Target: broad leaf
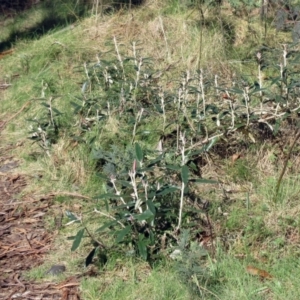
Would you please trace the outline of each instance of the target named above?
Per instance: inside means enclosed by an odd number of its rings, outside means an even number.
[[[139,236],[138,247],[139,253],[142,258],[146,261],[147,259],[147,244],[148,244],[146,240],[145,239],[144,240],[142,235]]]
[[[153,190],[148,193],[148,198],[153,199],[156,195],[156,191]]]
[[[236,88],[233,88],[228,91],[235,94],[242,94],[240,95],[244,94],[244,91],[240,89]]]
[[[219,110],[217,106],[209,104],[210,105],[206,105],[205,110],[207,112],[211,110],[212,113],[214,114],[218,114],[219,112]]]
[[[80,221],[72,212],[68,211],[66,211],[66,216],[70,219],[68,220],[73,221],[80,222]]]
[[[150,218],[153,218],[154,216],[151,210],[149,209],[140,214],[135,214],[134,217],[136,220],[141,221],[146,220]]]
[[[99,247],[95,247],[89,254],[86,258],[85,263],[85,267],[86,267],[92,262],[93,258],[95,255]]]
[[[166,165],[166,168],[169,169],[177,171],[180,170],[180,166],[174,165]]]
[[[132,186],[131,182],[124,180],[119,180],[117,181],[125,187],[132,187]]]
[[[204,145],[201,149],[191,152],[190,150],[186,151],[185,150],[185,155],[189,157],[192,157],[199,154],[204,152],[206,149]]]
[[[206,145],[205,150],[206,151],[208,152],[215,144],[218,140],[218,138],[216,137],[212,139],[208,145]]]
[[[127,226],[117,233],[116,238],[116,243],[119,243],[123,241],[125,237],[131,230],[131,226],[129,225]]]
[[[156,208],[154,204],[151,200],[147,200],[146,202],[148,206],[150,211],[151,211],[154,216],[155,216],[156,212]]]
[[[155,245],[156,240],[156,236],[150,228],[149,233],[149,241],[150,245],[153,245],[151,246]]]
[[[118,207],[119,209],[124,208],[126,208],[126,213],[129,207],[129,209],[130,209],[134,207],[136,202],[134,201],[130,201],[125,204],[122,204],[118,205]],[[131,198],[132,200],[132,197]]]
[[[62,113],[58,110],[56,108],[52,107],[53,113],[54,111],[56,115],[63,115],[63,113]]]
[[[139,170],[140,173],[144,172],[148,172],[153,170],[153,168],[150,168],[149,167],[140,169]]]
[[[164,190],[158,191],[157,196],[162,196],[167,194],[172,193],[179,190],[180,188],[173,186],[169,187],[162,189]]]
[[[99,232],[109,227],[113,226],[117,224],[117,221],[112,221],[105,223],[105,224],[96,230],[96,232]]]
[[[41,105],[47,108],[50,108],[50,105],[48,103],[42,102]]]
[[[84,82],[83,86],[82,84],[81,92],[84,93],[85,93],[89,86],[90,85],[88,81]]]
[[[79,230],[75,237],[71,250],[71,251],[75,251],[79,246],[81,242],[85,229],[84,228],[80,230]]]
[[[106,199],[104,199],[106,211],[109,212],[110,209],[108,200]]]
[[[135,143],[135,150],[137,159],[140,163],[143,159],[143,152],[139,144],[137,143]]]
[[[156,104],[154,104],[155,107],[157,111],[161,114],[163,113],[163,111],[160,105]]]
[[[163,159],[163,154],[160,155],[156,158],[150,161],[148,165],[146,166],[149,168],[153,166],[159,162]]]
[[[198,169],[195,163],[193,162],[191,162],[190,161],[189,166],[193,171],[198,171]]]
[[[187,166],[185,164],[183,167],[182,165],[181,173],[181,177],[184,184],[187,185],[188,183],[189,170]]]

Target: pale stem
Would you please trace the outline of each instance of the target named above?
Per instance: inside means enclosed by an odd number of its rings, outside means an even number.
[[[261,53],[259,52],[257,53],[258,63],[258,76],[259,84],[259,88],[262,89],[262,81],[261,64]],[[260,96],[260,103],[261,113],[262,115],[263,107],[263,95],[262,91],[259,92]]]
[[[184,192],[185,186],[184,182],[182,182],[181,191],[180,203],[179,216],[178,224],[177,229],[178,230],[180,229],[182,221],[182,214],[183,208]]]
[[[203,113],[205,117],[206,114],[205,110],[206,106],[206,103],[204,90],[203,79],[203,71],[201,68],[200,73],[200,83],[201,95],[203,103]]]
[[[183,209],[184,195],[185,184],[183,180],[182,179],[181,191],[180,202],[179,217],[177,229],[178,230],[180,229],[182,220],[182,213]],[[185,153],[185,143],[186,145],[185,135],[184,133],[180,133],[180,139],[182,143],[181,154],[182,158],[182,162],[181,165],[184,166],[186,162]]]
[[[118,60],[123,71],[123,76],[125,80],[125,72],[122,59],[120,54],[119,51],[117,41],[115,35],[113,39],[114,39],[115,50],[116,50]]]
[[[160,89],[159,95],[161,102],[161,106],[163,113],[163,133],[165,130],[166,116],[165,109],[164,94],[162,90]]]
[[[231,127],[234,128],[235,122],[234,111],[233,107],[233,103],[230,99],[229,102],[231,111],[232,123]]]
[[[142,210],[141,205],[140,207],[142,201],[141,200],[139,197],[137,188],[135,176],[136,174],[136,172],[131,170],[128,172],[128,176],[129,174],[131,180],[131,184],[133,188],[135,201],[135,209],[138,209],[141,214],[142,212]]]
[[[244,96],[246,109],[247,115],[247,128],[249,125],[250,117],[249,102],[249,96],[248,91],[249,93],[249,87],[245,87],[244,92]]]
[[[117,188],[115,184],[115,180],[117,180],[111,176],[110,180],[114,188],[115,192],[117,196],[120,196],[121,193]],[[120,197],[121,200],[123,204],[127,204],[126,203],[122,197]]]
[[[53,126],[55,126],[53,115],[52,106],[52,102],[53,98],[51,97],[50,96],[49,103],[49,109],[51,121]]]
[[[215,75],[215,87],[217,95],[219,95],[220,92],[218,88],[218,75]]]
[[[136,129],[138,124],[141,120],[141,118],[143,114],[144,109],[142,107],[141,109],[138,113],[136,119],[136,121],[134,125],[133,133],[132,144],[133,144],[135,137],[136,133]]]
[[[110,215],[97,210],[98,209],[94,208],[94,212],[95,212],[104,216],[113,220],[117,221],[117,223],[121,225],[121,227],[125,228],[125,225],[112,216]]]

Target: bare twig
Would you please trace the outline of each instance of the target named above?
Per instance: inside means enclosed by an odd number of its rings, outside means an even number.
[[[112,216],[108,214],[104,213],[100,211],[95,208],[94,207],[94,212],[95,212],[104,216],[111,219],[116,221],[120,226],[121,224],[121,227],[125,228],[125,225]]]
[[[27,101],[21,108],[18,112],[13,115],[1,124],[0,130],[3,129],[4,129],[4,128],[8,122],[9,122],[13,119],[18,115],[31,104],[31,101]]]
[[[99,240],[99,238],[97,239],[92,235],[86,226],[84,226],[85,229],[87,233],[94,242],[95,242],[100,246],[105,249],[107,248],[102,241]]]
[[[298,131],[293,142],[285,159],[283,168],[281,172],[278,180],[276,185],[275,192],[275,197],[274,202],[276,202],[281,184],[283,176],[284,176],[288,163],[289,160],[293,149],[296,143],[300,136],[300,131]]]
[[[86,196],[76,193],[69,192],[65,192],[61,191],[62,192],[52,192],[46,195],[38,195],[38,197],[47,199],[48,198],[58,196],[68,196],[76,198],[79,198],[87,200],[94,200],[90,197]]]

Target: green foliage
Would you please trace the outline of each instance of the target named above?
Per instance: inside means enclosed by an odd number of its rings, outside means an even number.
[[[41,104],[44,108],[41,114],[33,119],[28,119],[29,122],[31,122],[30,129],[30,135],[31,133],[30,139],[37,142],[48,154],[50,149],[51,145],[56,143],[59,137],[59,131],[62,129],[60,125],[59,117],[63,114],[53,106],[53,100],[55,100],[55,97],[50,97],[49,102],[41,102]]]
[[[93,243],[93,250],[87,255],[86,264],[91,262],[98,246],[104,251],[113,248],[127,255],[137,255],[151,263],[170,245],[176,243],[178,234],[189,224],[196,224],[201,210],[191,206],[189,200],[189,191],[194,184],[215,183],[215,181],[199,178],[201,173],[194,161],[205,156],[219,145],[233,147],[240,142],[250,143],[266,136],[272,137],[282,131],[285,120],[294,121],[298,113],[299,82],[299,52],[293,45],[287,45],[280,51],[263,47],[256,52],[257,78],[238,76],[230,80],[214,76],[205,70],[199,70],[193,74],[189,71],[183,72],[178,80],[173,79],[176,89],[169,90],[163,87],[164,72],[155,69],[155,64],[151,59],[142,57],[136,43],[132,43],[132,56],[124,54],[123,48],[114,37],[114,52],[102,53],[96,63],[87,63],[83,65],[84,78],[81,91],[76,100],[72,103],[77,126],[73,138],[86,144],[91,154],[91,159],[96,160],[96,170],[104,186],[97,197],[98,201],[94,212],[103,216],[107,219],[106,223],[101,223],[95,233],[91,234],[84,224],[76,236],[72,248],[76,249],[82,240],[83,230],[87,232]],[[252,176],[249,169],[241,160],[234,165],[235,177],[247,181]],[[241,219],[231,214],[227,223],[228,229],[239,227]],[[108,234],[112,236],[111,246],[107,246],[98,240],[100,236]],[[144,138],[146,130],[156,141],[156,145],[148,144]],[[116,133],[110,132],[111,119],[116,119],[119,125]],[[49,113],[47,124],[54,126],[57,115]],[[56,141],[40,137],[40,143],[52,143]],[[262,80],[262,71],[271,74],[266,81]],[[49,103],[44,106],[51,112],[55,111]],[[117,138],[121,133],[124,139]],[[198,230],[196,225],[193,232]]]
[[[89,11],[90,6],[88,1],[80,0],[76,1],[70,0],[46,0],[42,1],[37,1],[34,6],[32,1],[25,1],[30,3],[24,5],[22,1],[15,1],[18,3],[11,3],[12,6],[16,6],[17,14],[12,13],[13,10],[3,8],[3,15],[7,18],[14,16],[9,23],[9,26],[1,26],[6,28],[0,34],[1,38],[0,51],[11,48],[16,42],[22,40],[35,39],[55,29],[69,25],[80,19],[81,17],[86,16]],[[18,8],[19,5],[20,11]]]
[[[145,260],[152,261],[156,260],[160,251],[164,250],[169,243],[176,241],[176,225],[178,222],[178,213],[180,219],[183,218],[183,227],[188,216],[190,222],[197,217],[197,213],[189,214],[188,211],[182,216],[183,207],[179,203],[179,197],[182,193],[182,199],[187,197],[188,186],[193,183],[194,178],[188,175],[189,171],[187,164],[181,167],[174,165],[171,168],[167,165],[163,154],[150,159],[144,155],[141,147],[137,142],[132,149],[135,151],[135,157],[129,166],[130,161],[122,160],[128,164],[125,169],[114,166],[114,162],[115,154],[109,155],[98,152],[97,158],[101,157],[104,161],[102,162],[104,172],[100,175],[107,183],[107,192],[98,196],[99,205],[97,207],[96,212],[108,218],[108,221],[96,230],[98,236],[108,231],[113,235],[115,248],[120,248],[128,254],[136,254]],[[77,246],[76,241],[81,240],[82,235],[80,230],[74,241],[73,247]],[[171,179],[179,177],[184,184],[182,187],[180,180]],[[156,154],[149,152],[150,157]]]
[[[231,176],[234,182],[245,182],[250,181],[252,182],[255,177],[253,170],[253,168],[251,168],[250,163],[249,161],[243,159],[239,159],[229,168],[228,172]]]
[[[245,237],[249,243],[254,243],[267,238],[267,237],[272,235],[272,232],[267,227],[265,223],[261,217],[254,217],[250,219],[246,227],[245,228]]]
[[[84,229],[80,229],[82,230],[79,230],[75,237],[71,250],[71,251],[75,251],[79,246],[81,242],[84,232]]]
[[[251,9],[256,7],[260,7],[261,3],[261,0],[228,0],[228,1],[233,8],[238,9],[244,8]]]
[[[199,284],[202,286],[203,283],[208,284],[210,279],[208,274],[209,274],[206,266],[204,266],[204,262],[208,255],[208,253],[196,242],[191,242],[190,231],[184,230],[180,236],[177,250],[180,255],[176,256],[176,261],[175,268],[182,282],[183,282],[189,287],[192,294],[199,296],[204,296],[199,288]]]

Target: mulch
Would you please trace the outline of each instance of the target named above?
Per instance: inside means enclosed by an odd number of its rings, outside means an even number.
[[[78,300],[80,299],[78,278],[74,277],[67,278],[64,282],[59,283],[49,282],[37,282],[30,280],[24,276],[25,272],[43,263],[44,256],[50,249],[53,238],[53,232],[49,232],[45,229],[43,219],[52,204],[51,198],[38,198],[28,195],[17,197],[26,185],[26,178],[18,173],[14,173],[14,169],[19,164],[10,157],[0,157],[0,299],[51,299]]]

